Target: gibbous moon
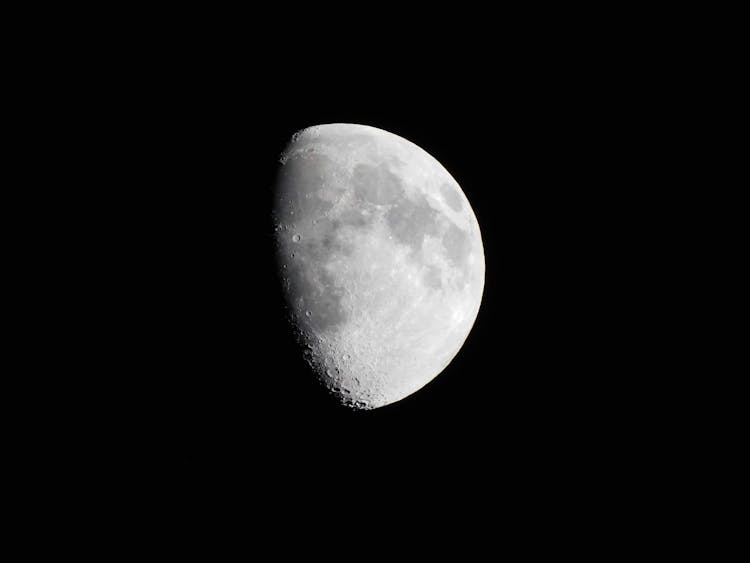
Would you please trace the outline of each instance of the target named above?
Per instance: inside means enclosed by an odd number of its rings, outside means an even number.
[[[450,363],[462,346],[476,319],[483,293],[485,266],[480,230],[474,212],[457,182],[437,160],[414,144],[394,134],[373,127],[351,124],[327,124],[310,127],[295,134],[282,155],[274,196],[275,237],[279,270],[292,323],[306,359],[323,384],[344,404],[355,409],[372,409],[396,402],[421,389]]]

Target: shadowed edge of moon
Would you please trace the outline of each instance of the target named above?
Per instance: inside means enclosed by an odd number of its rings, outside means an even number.
[[[314,334],[325,334],[345,326],[350,319],[343,306],[344,289],[324,267],[328,257],[335,254],[350,255],[353,249],[338,236],[343,227],[358,229],[370,229],[375,217],[383,217],[394,240],[410,248],[413,257],[419,261],[425,236],[440,237],[446,261],[467,275],[467,259],[472,244],[469,232],[442,218],[439,212],[431,206],[425,196],[418,192],[407,197],[400,178],[390,167],[387,160],[377,165],[361,163],[355,165],[349,180],[358,207],[351,205],[333,217],[328,217],[334,206],[335,197],[331,197],[331,191],[336,189],[331,180],[340,169],[329,157],[313,152],[314,141],[321,142],[322,137],[316,137],[304,154],[297,152],[282,162],[277,179],[277,194],[274,211],[279,223],[288,225],[305,217],[318,217],[313,236],[306,234],[300,240],[289,242],[293,235],[287,230],[277,233],[281,261],[286,265],[286,297],[299,329]],[[463,209],[463,202],[457,186],[447,182],[439,186],[440,195],[447,206],[457,213]],[[441,269],[429,263],[424,268],[422,280],[426,287],[438,290],[442,288]],[[343,194],[347,189],[342,186],[338,191]],[[296,257],[287,259],[293,250]]]

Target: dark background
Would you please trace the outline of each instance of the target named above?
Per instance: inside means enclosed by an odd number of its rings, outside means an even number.
[[[637,331],[638,295],[648,279],[628,268],[630,243],[639,237],[639,220],[630,211],[649,197],[642,171],[652,153],[636,140],[641,124],[644,92],[622,77],[623,62],[616,46],[600,53],[586,44],[529,41],[521,33],[467,50],[418,43],[402,50],[355,50],[346,57],[322,58],[319,52],[293,47],[278,51],[258,42],[247,59],[203,50],[149,53],[134,82],[113,77],[103,89],[116,92],[105,125],[123,131],[115,151],[118,180],[110,210],[122,226],[115,246],[124,263],[112,271],[121,318],[114,372],[101,408],[120,407],[117,464],[178,512],[189,514],[202,502],[223,503],[229,512],[261,506],[269,518],[283,517],[291,503],[313,520],[318,506],[387,506],[399,513],[415,506],[439,511],[449,502],[515,507],[511,520],[521,522],[543,504],[551,517],[562,516],[585,497],[590,510],[637,491],[642,458],[629,453],[659,448],[659,438],[645,438],[655,393],[640,351],[656,344]],[[307,371],[284,323],[273,264],[269,205],[278,155],[294,132],[310,125],[335,122],[361,123],[388,130],[416,143],[438,159],[458,181],[473,207],[482,232],[486,262],[485,291],[477,322],[460,352],[442,374],[417,393],[397,403],[369,412],[351,412],[329,401]]]

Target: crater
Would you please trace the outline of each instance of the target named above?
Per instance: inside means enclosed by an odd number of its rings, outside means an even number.
[[[358,164],[354,169],[352,180],[355,192],[358,198],[364,201],[378,205],[384,205],[393,202],[403,191],[399,178],[394,174],[385,165],[375,166],[364,164]]]
[[[462,203],[461,198],[457,191],[457,188],[450,184],[446,183],[441,185],[440,190],[442,196],[447,205],[452,209],[458,213],[462,208]]]
[[[428,203],[424,196],[418,195],[417,200],[403,199],[389,209],[386,215],[386,220],[393,236],[400,242],[412,248],[416,252],[420,252],[425,235],[437,235],[438,229],[437,218],[438,214]]]

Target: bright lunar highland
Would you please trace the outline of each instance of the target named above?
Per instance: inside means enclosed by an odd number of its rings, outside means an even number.
[[[351,124],[327,124],[310,127],[295,134],[283,153],[274,193],[275,238],[279,270],[292,324],[309,363],[324,385],[344,404],[356,409],[374,409],[403,399],[434,379],[458,353],[474,324],[483,294],[485,266],[480,230],[474,212],[457,182],[437,160],[414,144],[394,134],[373,127]]]

